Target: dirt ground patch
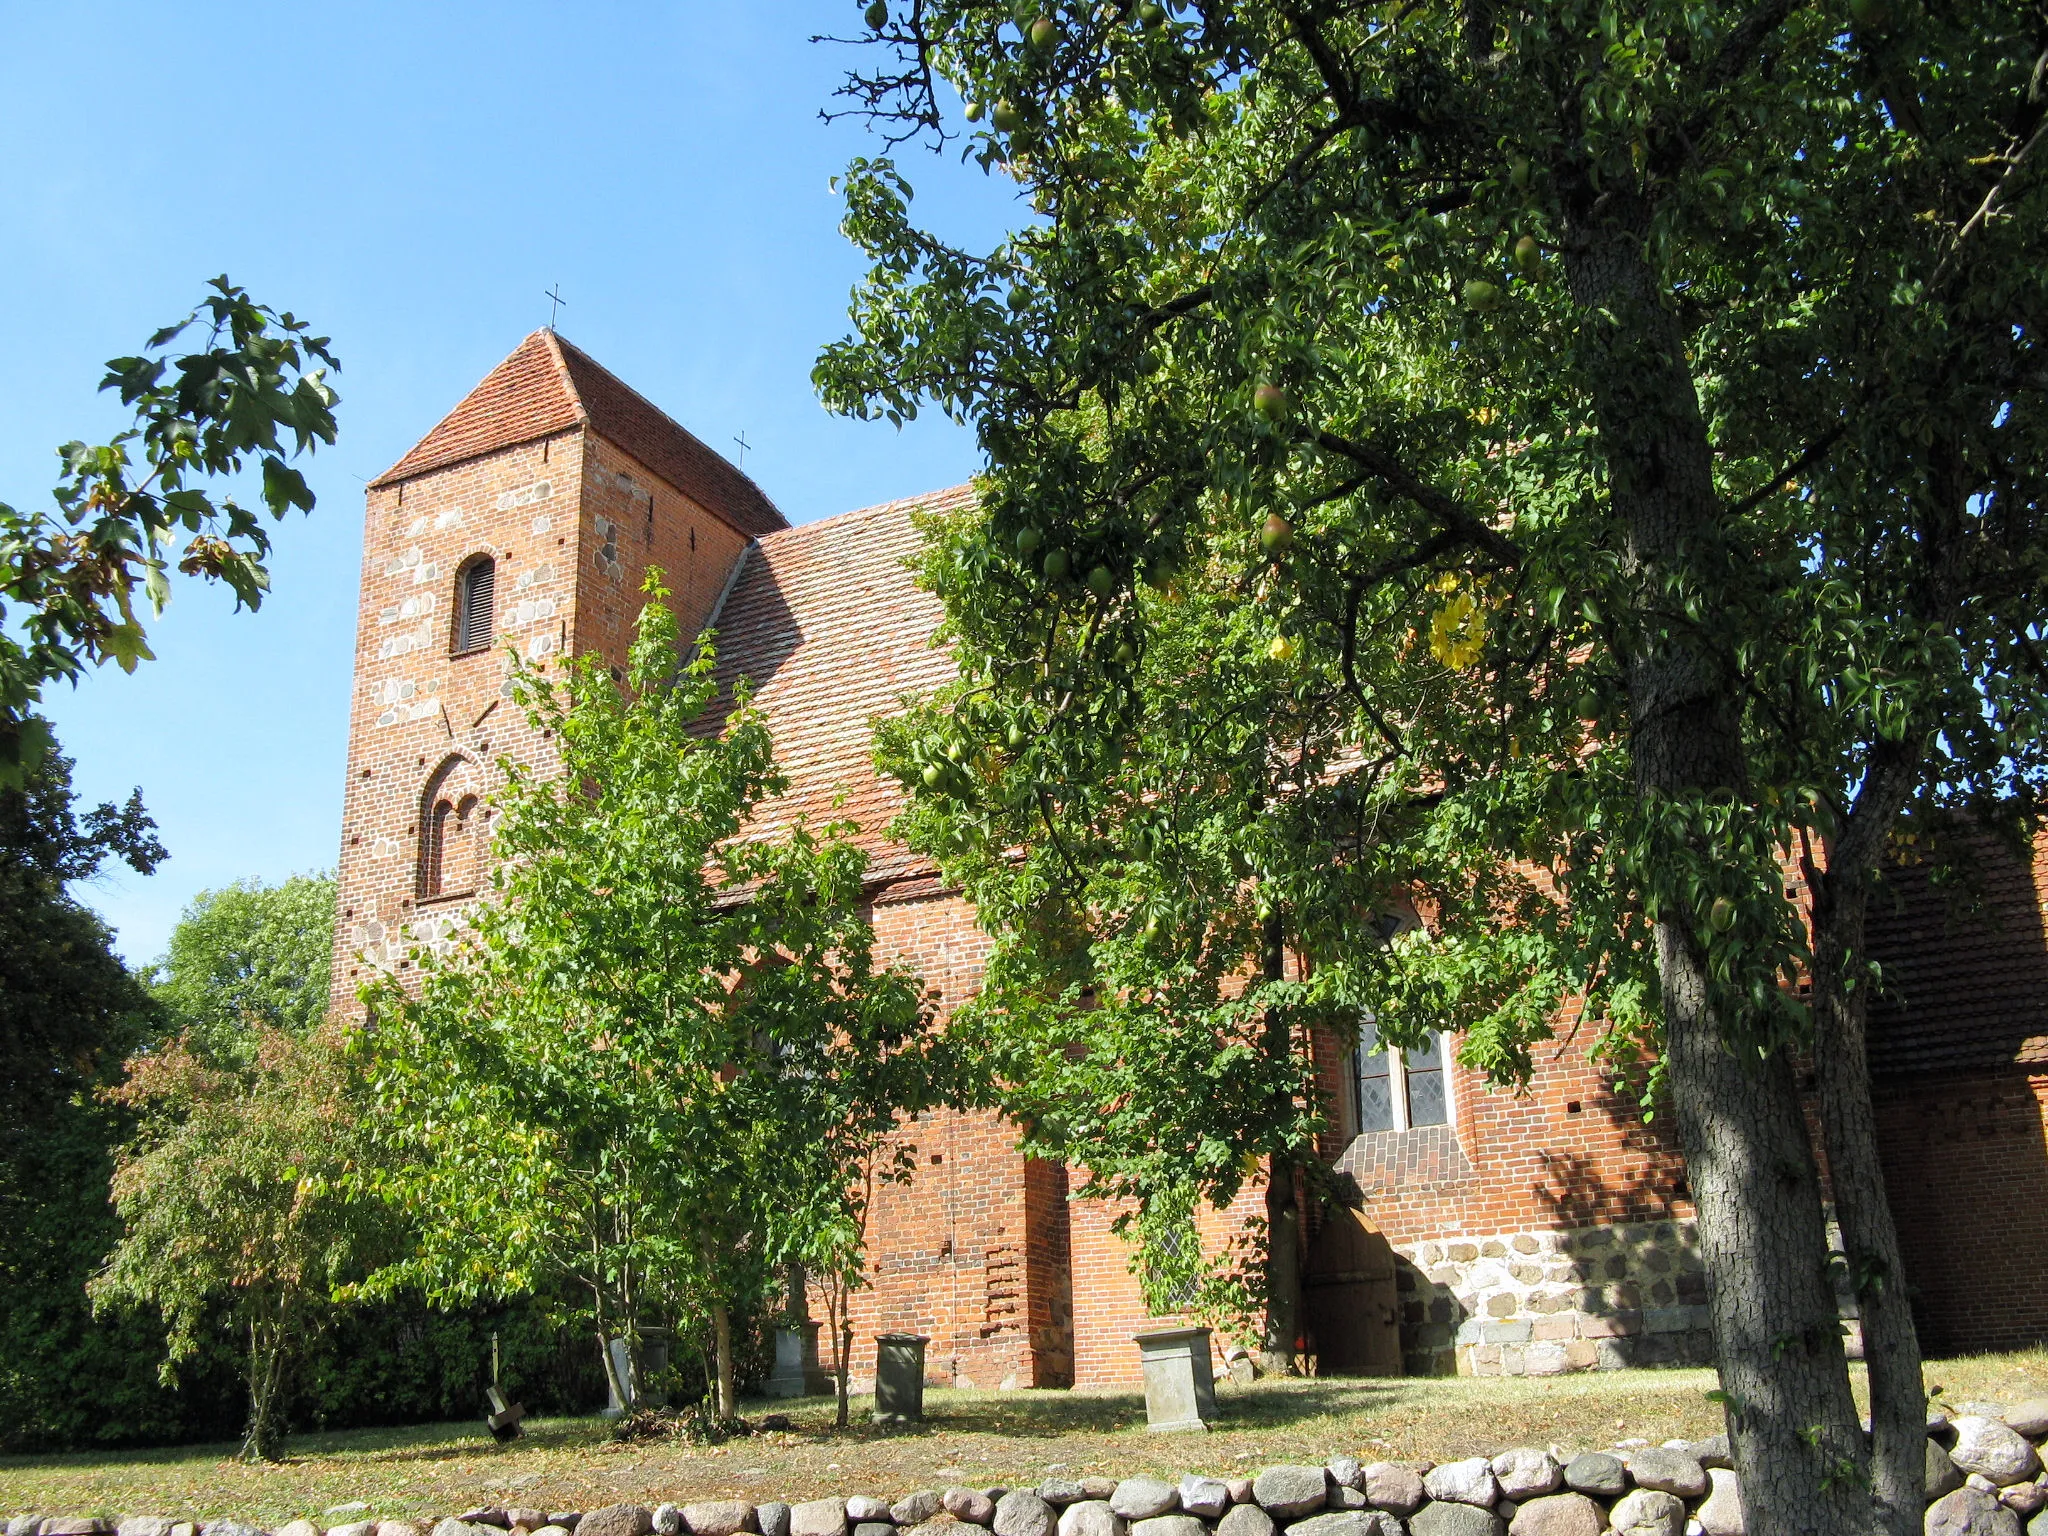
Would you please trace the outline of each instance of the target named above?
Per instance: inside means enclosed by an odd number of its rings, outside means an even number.
[[[323,1523],[362,1516],[329,1513],[336,1505],[363,1503],[370,1517],[440,1515],[491,1502],[556,1510],[703,1497],[795,1498],[862,1491],[893,1497],[919,1486],[1034,1484],[1055,1467],[1077,1474],[1199,1471],[1227,1474],[1282,1461],[1319,1461],[1339,1452],[1367,1460],[1448,1459],[1525,1444],[1572,1450],[1713,1434],[1721,1428],[1711,1370],[1613,1372],[1554,1379],[1295,1380],[1219,1390],[1222,1422],[1208,1435],[1151,1436],[1136,1392],[928,1391],[926,1425],[891,1431],[863,1424],[835,1433],[829,1399],[746,1404],[746,1412],[789,1411],[797,1427],[710,1446],[612,1442],[602,1419],[546,1420],[513,1445],[498,1447],[473,1423],[295,1436],[285,1463],[251,1468],[234,1461],[231,1444],[0,1460],[0,1513],[235,1515],[272,1524],[303,1514]],[[2048,1396],[2048,1350],[1930,1364],[1927,1380],[1952,1404]]]

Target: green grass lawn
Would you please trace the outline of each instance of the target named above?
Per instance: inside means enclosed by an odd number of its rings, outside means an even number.
[[[1138,1393],[1098,1391],[927,1391],[927,1424],[897,1431],[862,1425],[835,1433],[829,1399],[746,1406],[751,1415],[774,1407],[792,1413],[797,1428],[712,1446],[612,1442],[602,1419],[540,1420],[519,1443],[497,1447],[474,1422],[296,1436],[283,1463],[255,1468],[236,1462],[232,1444],[0,1459],[0,1513],[238,1515],[272,1524],[360,1499],[375,1516],[440,1515],[491,1502],[549,1509],[586,1509],[613,1502],[733,1496],[759,1500],[866,1491],[892,1497],[919,1486],[1029,1484],[1059,1466],[1078,1474],[1201,1471],[1229,1474],[1280,1461],[1319,1461],[1338,1452],[1373,1459],[1448,1459],[1525,1444],[1584,1450],[1628,1439],[1699,1438],[1720,1430],[1711,1370],[1610,1372],[1549,1379],[1308,1380],[1219,1387],[1223,1422],[1208,1435],[1150,1436]],[[2048,1350],[1931,1364],[1927,1377],[1953,1405],[1978,1398],[2007,1404],[2048,1393]]]

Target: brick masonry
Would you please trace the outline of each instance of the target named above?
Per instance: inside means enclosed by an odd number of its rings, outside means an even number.
[[[538,332],[369,491],[341,854],[335,1004],[347,1012],[370,967],[408,974],[414,950],[458,934],[473,893],[423,894],[420,836],[431,794],[489,794],[505,757],[547,769],[553,752],[508,702],[506,645],[545,669],[569,651],[623,660],[647,566],[662,566],[685,632],[711,622],[721,635],[720,681],[750,679],[793,787],[758,819],[771,832],[796,815],[852,815],[871,854],[878,953],[913,964],[950,1012],[977,987],[988,943],[965,902],[882,833],[900,798],[868,758],[869,722],[945,674],[934,602],[904,572],[917,507],[959,506],[965,487],[788,530],[751,482],[558,337]],[[1450,1125],[1360,1135],[1352,1121],[1348,1050],[1332,1037],[1312,1043],[1331,1129],[1319,1150],[1394,1250],[1402,1360],[1407,1371],[1530,1374],[1704,1358],[1705,1290],[1678,1151],[1588,1060],[1578,1018],[1568,1010],[1525,1091],[1499,1094],[1452,1067]],[[2048,984],[2046,841],[2031,868],[2004,869],[1993,895],[2021,918],[1994,940],[1948,927],[1934,942],[1928,895],[1905,889],[1898,920],[1873,921],[1872,946],[1909,984],[1872,1019],[1886,1169],[1928,1349],[1987,1349],[2048,1339],[2048,1294],[2030,1268],[2048,1237]],[[871,1380],[876,1332],[924,1334],[930,1380],[966,1386],[1131,1385],[1139,1376],[1133,1333],[1185,1320],[1148,1314],[1108,1202],[1068,1200],[1078,1174],[1020,1152],[1015,1128],[991,1113],[935,1112],[903,1127],[915,1173],[876,1196],[868,1286],[854,1302],[856,1382]],[[452,601],[457,570],[484,553],[497,561],[495,646],[470,654],[456,648]],[[1203,1245],[1220,1252],[1263,1214],[1263,1186],[1251,1179],[1228,1210],[1200,1214]],[[488,823],[477,829],[471,868],[487,868]],[[1966,996],[1968,1019],[1949,1021],[1942,999]],[[1885,1077],[1884,1040],[1899,1042],[1897,1072]],[[1321,1219],[1305,1210],[1305,1253]]]

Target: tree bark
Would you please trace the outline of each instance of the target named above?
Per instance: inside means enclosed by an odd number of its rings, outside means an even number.
[[[1719,1021],[1708,1006],[1706,970],[1680,923],[1659,923],[1658,942],[1673,1107],[1695,1207],[1726,1413],[1750,1525],[1760,1531],[1858,1536],[1868,1530],[1868,1502],[1859,1485],[1864,1454],[1832,1290],[1827,1280],[1825,1230],[1818,1185],[1791,1063],[1784,1052],[1744,1059],[1725,1045]]]
[[[1857,1299],[1872,1406],[1871,1484],[1880,1528],[1887,1536],[1917,1536],[1923,1526],[1926,1404],[1923,1363],[1877,1143],[1867,1055],[1866,925],[1870,882],[1884,841],[1910,793],[1910,774],[1904,761],[1873,762],[1843,834],[1827,851],[1825,871],[1809,860],[1806,869],[1811,900],[1816,1069],[1834,1205],[1850,1280]]]
[[[848,1427],[850,1415],[850,1360],[853,1343],[853,1330],[849,1321],[842,1321],[838,1329],[835,1368],[836,1401],[835,1426],[842,1429]],[[841,1316],[846,1316],[843,1304]]]
[[[1261,1349],[1261,1368],[1271,1375],[1292,1375],[1298,1372],[1297,1348],[1301,1289],[1299,1211],[1296,1197],[1294,1165],[1276,1153],[1269,1159],[1265,1203],[1267,1229],[1266,1304]],[[1267,918],[1263,938],[1262,975],[1269,982],[1284,977],[1284,928],[1278,915]],[[1271,1061],[1291,1060],[1293,1043],[1285,1016],[1274,1009],[1267,1014],[1265,1048]],[[1276,1095],[1275,1112],[1280,1120],[1291,1118],[1295,1108],[1290,1096]]]
[[[715,1403],[716,1416],[721,1423],[736,1416],[732,1330],[730,1311],[725,1302],[717,1301],[711,1307],[714,1336],[716,1378]]]
[[[1827,1250],[1818,1183],[1790,1064],[1782,1051],[1731,1050],[1742,1021],[1717,1012],[1706,958],[1694,936],[1695,914],[1664,907],[1655,928],[1672,1104],[1696,1210],[1725,1406],[1751,1528],[1774,1533],[1848,1536],[1868,1530],[1869,1503],[1861,1488],[1863,1449],[1826,1266]],[[1671,616],[1674,583],[1713,595],[1725,561],[1711,450],[1687,363],[1683,334],[1663,300],[1645,254],[1650,210],[1626,193],[1583,190],[1576,202],[1566,240],[1566,270],[1582,320],[1583,372],[1591,388],[1635,607],[1624,625],[1636,793],[1648,815],[1720,791],[1742,796],[1747,788],[1738,679],[1704,634]]]

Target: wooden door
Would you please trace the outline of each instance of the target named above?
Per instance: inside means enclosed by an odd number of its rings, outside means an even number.
[[[1340,1209],[1333,1213],[1309,1249],[1304,1280],[1306,1322],[1322,1375],[1397,1376],[1403,1374],[1394,1255],[1388,1240],[1358,1212]]]

